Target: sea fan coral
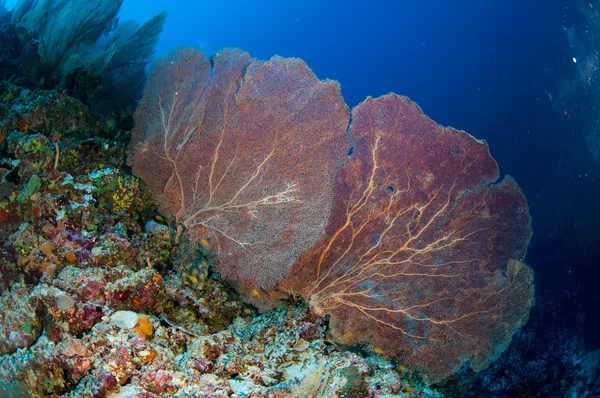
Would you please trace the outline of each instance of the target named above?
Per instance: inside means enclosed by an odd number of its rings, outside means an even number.
[[[143,99],[135,115],[135,126],[129,160],[135,173],[149,184],[163,211],[179,224],[189,229],[198,239],[206,238],[217,252],[217,270],[256,302],[259,295],[250,292],[270,290],[287,274],[291,265],[321,237],[331,209],[333,177],[336,165],[343,160],[347,150],[346,128],[349,114],[336,82],[318,80],[302,60],[276,57],[267,62],[254,61],[247,53],[232,49],[221,52],[210,60],[197,49],[182,49],[156,62],[152,68]]]
[[[405,97],[391,94],[375,99],[369,98],[354,109],[350,134],[354,144],[353,154],[339,172],[335,188],[334,205],[325,238],[292,268],[294,273],[286,279],[286,290],[303,295],[317,312],[331,314],[333,330],[338,339],[348,344],[367,340],[379,352],[424,369],[435,379],[443,378],[467,362],[474,369],[482,369],[499,354],[514,332],[526,320],[533,296],[532,271],[522,263],[531,235],[530,218],[525,197],[512,178],[508,177],[497,183],[498,167],[489,153],[487,145],[464,132],[442,127],[425,116],[417,105]]]
[[[238,50],[226,50],[209,59],[196,49],[182,49],[154,64],[143,100],[136,113],[136,125],[129,154],[134,173],[148,182],[163,211],[197,238],[209,240],[218,255],[217,270],[255,303],[290,293],[304,296],[316,313],[330,314],[334,336],[343,343],[369,342],[374,350],[426,371],[434,379],[442,379],[466,363],[479,370],[495,358],[527,318],[533,295],[532,272],[522,261],[532,232],[526,198],[510,176],[497,183],[500,172],[486,145],[466,133],[435,124],[408,98],[392,94],[375,99],[369,98],[353,110],[352,123],[336,82],[319,81],[301,60],[276,57],[263,63]],[[349,124],[351,151],[345,131]]]

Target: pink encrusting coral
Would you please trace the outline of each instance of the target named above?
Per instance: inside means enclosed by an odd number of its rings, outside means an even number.
[[[285,275],[292,264],[320,238],[328,218],[332,200],[332,184],[336,164],[343,160],[347,150],[346,130],[349,111],[339,92],[339,85],[331,81],[320,81],[302,60],[276,57],[267,62],[255,61],[246,53],[233,49],[224,50],[209,60],[201,51],[189,48],[180,50],[153,64],[142,102],[136,112],[130,159],[134,172],[149,184],[164,213],[213,246],[219,258],[217,269],[251,298],[251,292],[270,291]]]
[[[316,313],[330,314],[334,336],[343,343],[369,342],[374,350],[426,371],[433,379],[441,379],[465,364],[480,370],[496,357],[527,318],[533,295],[532,272],[523,262],[532,230],[526,198],[510,176],[497,183],[499,170],[486,145],[466,133],[437,125],[407,98],[392,94],[375,99],[369,98],[354,109],[348,137],[346,131],[350,118],[336,83],[319,81],[301,60],[276,57],[267,62],[258,62],[238,50],[225,50],[210,61],[198,50],[185,49],[157,62],[152,69],[144,98],[136,113],[136,125],[129,155],[134,172],[148,182],[163,211],[199,239],[207,239],[218,256],[217,270],[235,285],[254,303],[258,297],[273,301],[285,294],[303,295]]]

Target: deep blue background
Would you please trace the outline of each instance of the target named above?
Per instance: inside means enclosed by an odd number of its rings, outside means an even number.
[[[175,46],[196,45],[213,52],[223,47],[240,47],[261,60],[276,54],[303,58],[320,78],[329,78],[341,81],[343,95],[350,106],[356,105],[368,95],[377,96],[393,91],[411,97],[438,123],[466,130],[476,137],[486,139],[503,172],[514,176],[528,197],[535,231],[526,261],[536,270],[537,299],[559,302],[569,295],[577,304],[571,310],[582,312],[588,348],[600,348],[600,286],[600,160],[593,156],[584,137],[597,134],[591,121],[598,119],[595,96],[582,80],[573,57],[582,57],[581,48],[574,48],[567,40],[566,29],[572,28],[580,35],[593,34],[583,15],[588,2],[560,0],[507,0],[485,1],[458,0],[406,1],[249,0],[219,1],[178,0],[169,2],[170,14],[157,52],[163,55]],[[122,16],[144,20],[164,8],[167,1],[125,0]]]

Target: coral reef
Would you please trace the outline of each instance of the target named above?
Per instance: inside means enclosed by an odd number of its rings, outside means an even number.
[[[16,130],[25,133],[35,132],[49,135],[58,132],[67,137],[85,132],[93,135],[98,130],[85,105],[79,101],[69,96],[64,92],[25,89],[4,81],[0,86],[0,102],[8,107],[2,121],[0,129],[5,135],[12,130]]]
[[[155,64],[136,122],[129,154],[137,178],[124,165],[128,132],[121,129],[124,115],[131,114],[146,77],[144,71],[166,17],[164,11],[140,26],[130,21],[117,24],[114,18],[122,0],[101,1],[21,1],[11,14],[0,0],[0,366],[0,397],[296,397],[597,396],[600,392],[600,352],[584,354],[582,344],[567,332],[573,312],[554,313],[539,305],[529,324],[517,333],[506,351],[500,353],[527,316],[532,296],[531,271],[522,261],[531,231],[527,202],[510,176],[498,182],[499,171],[485,144],[460,131],[436,125],[409,99],[392,94],[363,102],[349,114],[336,82],[318,80],[302,60],[277,57],[263,63],[238,50],[228,49],[209,59],[197,50],[183,49]],[[282,303],[273,311],[259,315],[249,300],[264,309]]]
[[[157,214],[144,183],[122,170],[125,148],[121,143],[59,130],[18,131],[14,126],[5,129],[7,135],[0,149],[3,189],[0,195],[0,317],[0,395],[8,397],[157,397],[162,396],[189,397],[270,396],[274,397],[375,396],[439,396],[412,369],[384,360],[381,356],[349,351],[333,342],[327,328],[327,319],[314,313],[302,302],[259,316],[208,268],[214,261],[214,250],[208,241],[198,241],[166,225],[164,219]],[[61,102],[49,102],[48,114],[62,115]],[[82,112],[82,126],[90,124],[91,115]],[[58,142],[51,138],[57,133],[63,136]]]
[[[497,169],[484,144],[462,132],[440,128],[425,117],[409,99],[392,95],[368,101],[377,118],[362,108],[355,109],[352,155],[341,167],[336,184],[332,184],[332,214],[316,249],[305,252],[300,263],[276,288],[303,294],[309,299],[287,302],[286,306],[258,316],[211,267],[219,260],[219,244],[184,229],[172,227],[158,214],[146,185],[123,168],[126,151],[121,139],[102,139],[104,128],[82,103],[56,91],[33,91],[2,82],[0,122],[0,396],[7,397],[282,397],[388,397],[496,396],[538,394],[591,396],[598,395],[599,353],[583,355],[581,346],[564,332],[565,318],[561,313],[551,335],[544,330],[551,315],[534,313],[534,322],[519,332],[506,352],[486,370],[475,374],[466,362],[454,377],[434,386],[419,370],[454,369],[460,361],[450,361],[447,351],[428,342],[415,348],[438,351],[447,361],[434,367],[422,365],[424,360],[398,355],[394,363],[384,358],[396,349],[403,350],[405,341],[394,336],[394,347],[373,320],[366,331],[360,316],[339,311],[338,301],[362,310],[374,298],[399,294],[384,282],[369,282],[375,274],[384,281],[399,277],[388,268],[361,267],[366,288],[358,292],[329,283],[333,279],[355,278],[352,268],[336,268],[337,259],[364,257],[364,247],[379,249],[414,236],[414,267],[424,266],[431,258],[437,271],[445,262],[465,265],[454,270],[463,273],[473,260],[457,259],[449,248],[468,240],[473,247],[481,243],[474,224],[489,217],[501,232],[485,250],[487,260],[476,263],[484,271],[470,277],[482,287],[478,292],[484,301],[492,279],[494,288],[512,291],[511,300],[528,300],[532,290],[522,283],[530,277],[527,266],[515,260],[522,255],[529,232],[527,206],[512,180],[488,184],[497,178]],[[400,144],[443,158],[447,176],[429,200],[411,198],[401,184],[411,181],[412,195],[432,193],[427,188],[417,192],[415,183],[435,184],[435,175],[420,176],[418,167],[399,174],[393,167],[403,167],[401,156],[391,165],[380,152],[396,150]],[[402,256],[394,258],[421,288],[410,297],[414,307],[427,291],[425,276],[437,280],[442,274],[417,275]],[[404,109],[415,124],[400,132],[384,127],[390,110]],[[482,364],[494,357],[497,341],[504,341],[523,317],[518,314],[506,320],[505,331],[481,355]],[[262,303],[282,297],[251,280],[244,294]],[[428,322],[441,321],[433,306],[402,310],[416,320],[425,313]],[[510,314],[510,300],[498,294],[494,306],[477,315],[479,321],[503,307],[503,315]],[[431,328],[428,333],[462,347],[453,334]],[[389,233],[405,214],[409,219],[406,235]],[[460,147],[435,147],[428,139],[456,141],[461,136]],[[434,246],[419,226],[436,224]],[[384,225],[381,242],[368,240],[373,230]],[[494,213],[492,200],[501,200],[505,213]],[[493,264],[499,256],[506,256],[506,267],[499,270]],[[468,174],[455,164],[474,166],[480,173]],[[361,211],[367,206],[373,217],[365,226]],[[349,223],[355,227],[351,238],[346,238],[343,226]],[[394,207],[398,216],[389,218],[380,210]],[[467,287],[446,282],[447,288],[467,292]],[[338,344],[360,342],[368,337],[372,342],[351,347]],[[364,119],[378,134],[359,128]],[[432,214],[443,214],[438,223],[428,224]],[[466,299],[479,306],[474,290]],[[457,197],[456,206],[447,207],[448,197]],[[457,219],[451,234],[441,234]],[[458,332],[463,325],[460,320],[451,323]],[[325,86],[337,92],[337,85],[328,82]],[[257,70],[274,64],[256,63]],[[471,311],[457,305],[452,311]],[[365,301],[353,301],[359,292]],[[487,213],[481,203],[491,203]],[[309,262],[312,255],[324,260]],[[418,159],[428,161],[422,152]]]

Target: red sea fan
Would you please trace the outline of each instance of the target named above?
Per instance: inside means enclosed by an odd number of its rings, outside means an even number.
[[[508,177],[497,183],[498,169],[485,144],[464,132],[440,126],[425,116],[417,105],[405,97],[390,94],[376,99],[369,98],[354,109],[350,133],[355,152],[339,171],[335,189],[334,205],[325,237],[293,267],[284,289],[304,296],[317,312],[330,314],[332,328],[337,339],[347,344],[363,341],[368,342],[388,356],[425,370],[433,379],[442,379],[467,362],[474,370],[483,368],[500,353],[527,318],[533,295],[532,270],[522,263],[531,235],[530,217],[525,197],[513,179]]]
[[[407,98],[391,94],[375,99],[369,98],[355,108],[349,132],[353,153],[347,158],[349,113],[335,82],[318,80],[302,60],[276,57],[263,63],[238,50],[225,50],[210,60],[197,50],[187,48],[154,63],[142,102],[136,112],[130,159],[134,172],[149,184],[163,211],[199,239],[208,238],[218,257],[217,270],[257,304],[257,295],[271,301],[285,293],[302,295],[316,312],[330,315],[334,336],[343,343],[369,342],[379,352],[425,371],[436,381],[464,365],[481,370],[503,350],[516,330],[526,321],[533,297],[532,270],[522,262],[532,231],[526,198],[510,176],[497,183],[499,170],[486,145],[464,132],[438,126]]]
[[[155,63],[151,69],[143,100],[136,111],[130,158],[134,173],[147,181],[165,214],[191,231],[194,236],[208,240],[218,255],[217,270],[256,303],[257,299],[251,292],[268,291],[288,273],[289,267],[321,237],[330,213],[333,194],[332,185],[336,167],[344,158],[348,149],[347,128],[349,113],[336,82],[319,80],[302,60],[275,57],[266,62],[254,61],[248,54],[235,49],[224,50],[210,59],[195,48],[179,50]]]

